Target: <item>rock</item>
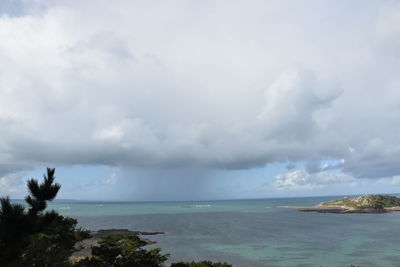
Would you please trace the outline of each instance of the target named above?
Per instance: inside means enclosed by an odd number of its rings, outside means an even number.
[[[137,235],[150,235],[165,234],[165,232],[151,232],[133,231],[126,229],[102,229],[90,232],[91,237],[82,241],[78,242],[75,246],[76,251],[71,255],[70,260],[71,262],[75,262],[87,257],[91,257],[91,247],[97,245],[100,240],[103,236],[112,234]],[[146,243],[146,245],[155,244],[156,242],[146,238],[142,238],[140,239]]]

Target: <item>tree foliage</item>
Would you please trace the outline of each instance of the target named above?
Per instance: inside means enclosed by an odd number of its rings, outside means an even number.
[[[169,254],[161,254],[161,250],[158,248],[154,248],[147,250],[143,249],[143,246],[147,244],[137,236],[135,235],[113,234],[102,237],[101,241],[99,241],[99,245],[92,247],[92,258],[87,257],[73,265],[78,266],[93,267],[97,266],[130,267],[156,267],[163,266],[163,263],[169,258]]]
[[[45,211],[48,202],[55,198],[61,186],[55,182],[55,169],[48,168],[42,183],[34,179],[30,179],[27,183],[29,195],[24,199],[28,206],[28,211],[23,205],[11,203],[8,197],[0,198],[0,266],[27,266],[50,267],[54,266],[61,267],[103,267],[107,266],[118,267],[161,267],[169,259],[170,254],[161,254],[161,249],[157,248],[146,249],[142,248],[147,244],[136,235],[116,234],[103,236],[97,245],[93,246],[91,256],[74,263],[69,261],[71,254],[75,251],[74,246],[77,242],[90,237],[89,231],[76,227],[77,223],[75,219],[61,216],[56,211]],[[172,263],[171,266],[178,267],[227,267],[232,266],[224,263],[215,263],[205,261],[197,263]]]
[[[33,225],[30,217],[27,216],[22,205],[16,204],[11,204],[9,197],[0,198],[0,262],[8,262],[12,261],[20,256],[21,250],[29,243],[25,236],[32,231]]]
[[[58,192],[61,187],[61,185],[54,183],[55,175],[54,177],[55,172],[55,168],[47,168],[47,174],[48,175],[44,174],[44,179],[43,183],[39,184],[38,181],[32,178],[27,182],[27,186],[30,194],[24,199],[30,207],[29,211],[31,215],[36,215],[46,209],[47,204],[46,201],[50,201],[54,199]]]
[[[69,256],[73,250],[74,244],[82,238],[88,236],[88,232],[82,233],[82,229],[76,229],[77,220],[70,218],[66,218],[53,211],[44,212],[47,206],[47,201],[53,200],[56,196],[61,186],[54,182],[55,178],[55,169],[48,168],[42,184],[33,178],[26,183],[30,194],[24,199],[28,205],[28,212],[21,204],[13,204],[8,197],[0,198],[0,262],[8,266],[61,266],[66,264]]]

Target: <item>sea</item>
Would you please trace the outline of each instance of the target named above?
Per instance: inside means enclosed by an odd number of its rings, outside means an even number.
[[[376,266],[380,267],[391,266],[400,266],[400,212],[395,212],[380,214],[338,214],[302,212],[292,209],[279,208],[279,206],[311,206],[322,202],[339,198],[340,197],[319,197],[209,201],[163,202],[88,202],[73,201],[51,202],[49,208],[57,211],[63,215],[76,218],[80,227],[92,230],[116,228],[144,231],[162,231],[166,234],[146,236],[157,243],[148,247],[160,247],[163,253],[171,254],[170,262],[208,260],[226,262],[238,267],[279,266],[325,266]]]

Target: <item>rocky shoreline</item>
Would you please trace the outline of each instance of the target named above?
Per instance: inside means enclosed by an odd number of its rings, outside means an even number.
[[[305,206],[280,206],[277,208],[282,208],[295,209],[302,212],[309,212],[330,213],[336,213],[340,214],[351,213],[384,213],[394,211],[400,211],[400,206],[398,207],[394,207],[378,209],[372,208],[365,208],[359,209],[342,206],[343,207],[334,206],[330,206],[316,205],[318,206],[313,206],[309,207]]]
[[[307,212],[332,213],[341,213],[339,214],[348,213],[384,213],[394,211],[400,211],[400,198],[395,196],[385,195],[364,195],[357,197],[350,198],[348,197],[344,197],[340,199],[323,202],[315,206],[280,206],[280,208],[284,208],[297,209],[298,211]]]
[[[70,261],[74,262],[87,257],[91,257],[91,247],[97,245],[101,238],[106,235],[115,234],[128,234],[142,236],[149,236],[162,234],[166,234],[166,232],[155,232],[137,231],[133,231],[126,229],[99,229],[101,230],[91,231],[91,237],[82,241],[78,242],[75,246],[76,251],[70,256]],[[148,245],[155,244],[156,242],[146,238],[140,238]]]
[[[153,235],[166,234],[166,232],[155,232],[137,231],[133,231],[126,229],[99,229],[101,230],[91,231],[91,234],[92,236],[101,237],[105,235],[114,234],[124,234],[143,235]]]

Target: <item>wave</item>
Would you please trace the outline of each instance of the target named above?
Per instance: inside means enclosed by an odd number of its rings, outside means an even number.
[[[197,205],[189,205],[181,206],[181,208],[207,208],[212,206],[209,204],[199,204]]]
[[[57,209],[64,210],[69,210],[72,208],[68,206],[64,206],[66,207],[60,207]]]

